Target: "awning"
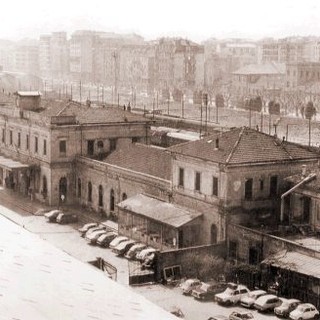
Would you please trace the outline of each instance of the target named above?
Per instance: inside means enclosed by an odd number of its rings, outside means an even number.
[[[169,225],[173,227],[178,228],[202,216],[202,213],[192,212],[182,207],[141,194],[138,194],[119,203],[118,207],[132,212],[145,217],[151,219],[155,220],[161,223]]]
[[[262,263],[271,265],[282,269],[286,269],[290,270],[317,278],[320,278],[320,263],[319,259],[312,257],[296,252],[281,251],[277,254],[264,260]]]
[[[30,167],[27,165],[9,158],[6,158],[2,156],[0,156],[0,167],[3,168],[10,170],[17,169],[26,168]]]

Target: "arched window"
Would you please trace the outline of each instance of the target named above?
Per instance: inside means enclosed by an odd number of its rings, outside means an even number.
[[[103,189],[102,185],[99,185],[99,198],[98,205],[99,207],[103,207]]]
[[[67,197],[67,179],[66,177],[62,177],[59,182],[59,201],[65,201]]]
[[[90,182],[88,182],[88,202],[92,202],[92,183]]]
[[[127,195],[128,194],[124,193],[122,195],[122,201],[126,200],[127,199]]]
[[[78,194],[78,198],[81,198],[81,194],[82,190],[81,191],[82,185],[81,184],[81,180],[82,179],[78,178],[78,188],[77,192],[78,190],[77,196]]]
[[[115,190],[111,189],[110,194],[110,211],[114,211],[115,207],[115,202],[114,191]]]

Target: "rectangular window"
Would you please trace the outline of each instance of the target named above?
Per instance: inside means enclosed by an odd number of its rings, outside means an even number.
[[[218,196],[218,179],[217,177],[213,177],[212,184],[212,195],[217,196]]]
[[[201,173],[199,172],[195,172],[195,190],[200,192],[201,188]]]
[[[270,179],[270,197],[275,196],[277,195],[278,181],[278,177],[276,176],[271,176]]]
[[[59,143],[59,150],[60,154],[66,154],[66,140],[61,140]]]
[[[237,243],[233,241],[229,241],[229,258],[236,259],[237,259]]]
[[[2,129],[2,143],[5,143],[5,129]]]
[[[252,178],[245,180],[245,200],[252,200],[253,186],[253,180]]]
[[[13,134],[12,130],[10,130],[9,137],[10,141],[9,139],[10,143],[11,146],[13,143]]]
[[[29,150],[29,136],[27,133],[26,138],[26,150]]]
[[[262,179],[258,180],[260,181],[260,190],[261,192],[264,188],[264,180]]]
[[[113,138],[109,140],[110,142],[110,152],[114,151],[116,148],[116,141],[117,143],[116,139]]]
[[[38,137],[35,137],[35,143],[34,147],[35,153],[38,153]]]
[[[18,148],[22,147],[21,146],[21,134],[19,131],[18,136],[18,140],[17,145],[18,143]]]
[[[47,153],[47,143],[46,139],[44,139],[43,144],[43,155],[46,155]]]
[[[87,143],[87,153],[90,157],[91,156],[94,154],[94,140],[88,140]]]
[[[179,168],[179,177],[178,184],[180,187],[184,187],[184,170],[183,168]]]

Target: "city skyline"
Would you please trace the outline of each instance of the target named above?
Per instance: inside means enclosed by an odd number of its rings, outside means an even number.
[[[46,3],[36,0],[32,0],[27,3],[19,0],[14,0],[4,4],[3,9],[5,13],[0,23],[0,38],[4,39],[17,40],[25,38],[38,38],[41,34],[59,31],[66,31],[69,35],[76,30],[86,29],[124,34],[129,33],[135,33],[141,35],[147,40],[170,36],[187,38],[199,42],[211,38],[247,38],[255,40],[265,37],[273,37],[277,38],[295,36],[320,36],[320,22],[317,18],[320,14],[320,4],[315,0],[289,0],[261,2],[250,0],[241,1],[227,0],[221,3],[205,0],[200,0],[196,2],[185,2],[178,0],[174,2],[166,0],[149,2],[145,0],[133,1],[122,0],[111,3],[99,0],[71,2],[58,1]]]

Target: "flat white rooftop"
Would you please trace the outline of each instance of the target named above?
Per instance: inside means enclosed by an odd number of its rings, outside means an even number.
[[[176,317],[129,289],[118,284],[104,275],[104,273],[85,263],[79,261],[41,239],[37,235],[33,234],[8,220],[0,215],[0,319],[28,320],[32,319],[41,320],[45,319],[60,320],[80,319],[87,320],[94,319],[98,320],[107,319],[176,319]]]

